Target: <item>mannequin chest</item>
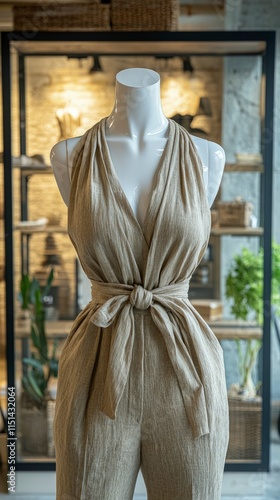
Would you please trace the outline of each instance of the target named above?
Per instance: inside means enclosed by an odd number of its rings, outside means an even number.
[[[165,150],[167,142],[167,138],[159,138],[150,140],[140,144],[133,141],[124,139],[107,137],[107,143],[110,154],[111,167],[136,217],[141,225],[143,224],[146,212],[156,180],[156,174],[161,167],[164,160]]]

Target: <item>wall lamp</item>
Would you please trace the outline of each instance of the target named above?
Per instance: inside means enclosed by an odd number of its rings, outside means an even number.
[[[102,72],[103,70],[101,66],[99,56],[93,56],[93,66],[90,68],[89,73]]]

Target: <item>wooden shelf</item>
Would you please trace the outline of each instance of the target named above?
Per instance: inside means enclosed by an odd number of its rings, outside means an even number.
[[[55,457],[50,457],[46,455],[37,455],[39,454],[34,455],[30,454],[29,456],[24,454],[23,452],[22,452],[18,454],[17,459],[25,463],[31,463],[33,464],[35,462],[39,464],[42,463],[55,463]]]
[[[252,172],[263,173],[264,171],[264,166],[263,164],[259,164],[233,163],[226,163],[225,167],[224,172],[232,172],[232,173],[236,172],[240,173],[241,172]]]
[[[207,321],[207,323],[215,334],[218,340],[229,339],[235,340],[235,338],[247,340],[252,339],[262,339],[263,333],[262,327],[253,322],[220,319],[213,321]]]
[[[79,33],[64,34],[63,44],[60,40],[55,40],[57,33],[47,33],[47,40],[11,40],[11,47],[23,54],[41,55],[43,54],[47,55],[88,54],[97,53],[102,56],[107,55],[154,55],[173,55],[182,56],[187,54],[196,55],[226,55],[233,54],[256,55],[264,53],[266,48],[266,42],[262,40],[232,41],[188,41],[181,39],[181,35],[186,36],[185,33],[165,33],[166,41],[149,39],[154,34],[144,32],[137,34],[137,40],[134,39],[135,33],[126,33],[122,35],[109,31],[107,40],[98,40],[100,34],[91,32],[87,40],[74,39],[82,35]],[[172,40],[172,38],[178,38],[178,40]],[[104,36],[102,32],[100,36]],[[92,36],[93,40],[89,40]]]
[[[61,320],[53,321],[47,320],[45,324],[46,330],[46,334],[48,337],[52,337],[64,339],[68,334],[75,319],[71,320]],[[23,326],[19,325],[18,326],[16,322],[15,327],[15,339],[21,339],[26,338],[30,336],[30,332]]]
[[[230,459],[226,459],[226,463],[231,464],[250,464],[261,464],[261,459]]]
[[[261,227],[251,228],[253,227],[215,227],[211,229],[211,235],[216,236],[229,235],[236,236],[234,235],[247,236],[259,236],[263,234],[263,228]]]
[[[190,288],[212,288],[214,287],[213,283],[208,283],[202,284],[204,283],[195,282],[191,281],[190,286]]]
[[[53,171],[52,167],[47,165],[43,167],[31,166],[24,166],[14,165],[14,168],[16,168],[25,176],[29,176],[35,174],[51,174],[54,172]]]
[[[59,233],[66,234],[68,233],[67,228],[64,228],[60,226],[51,226],[45,225],[47,226],[36,228],[37,227],[29,228],[15,228],[16,231],[20,231],[23,234],[31,234],[29,235],[36,233]]]

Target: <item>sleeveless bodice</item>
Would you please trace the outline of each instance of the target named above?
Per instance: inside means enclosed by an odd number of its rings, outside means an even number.
[[[203,178],[202,164],[189,134],[185,129],[169,119],[169,136],[156,173],[156,179],[142,229],[136,218],[120,184],[112,162],[105,134],[106,117],[85,132],[77,146],[71,176],[71,189],[68,213],[68,232],[82,266],[92,285],[92,299],[76,318],[63,348],[60,362],[65,374],[66,366],[72,369],[71,386],[64,396],[65,383],[60,382],[58,404],[62,405],[70,397],[68,420],[72,418],[78,435],[78,424],[86,407],[89,389],[96,365],[101,359],[106,365],[106,377],[102,399],[102,410],[109,418],[114,419],[128,377],[134,344],[135,326],[139,313],[151,315],[154,326],[164,338],[165,345],[180,387],[187,415],[195,438],[209,432],[207,405],[211,403],[211,397],[225,384],[214,372],[223,370],[223,360],[222,349],[212,331],[188,299],[189,282],[206,249],[210,235],[211,219]],[[102,343],[102,336],[105,331],[110,335],[109,346]],[[78,402],[73,398],[78,396]]]

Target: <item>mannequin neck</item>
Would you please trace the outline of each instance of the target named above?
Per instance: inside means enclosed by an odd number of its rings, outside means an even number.
[[[108,132],[117,135],[123,135],[133,138],[143,138],[148,135],[153,135],[165,130],[169,123],[162,110],[160,95],[160,77],[155,71],[139,68],[132,68],[118,73],[116,77],[115,98],[115,103],[113,109],[106,122]]]

